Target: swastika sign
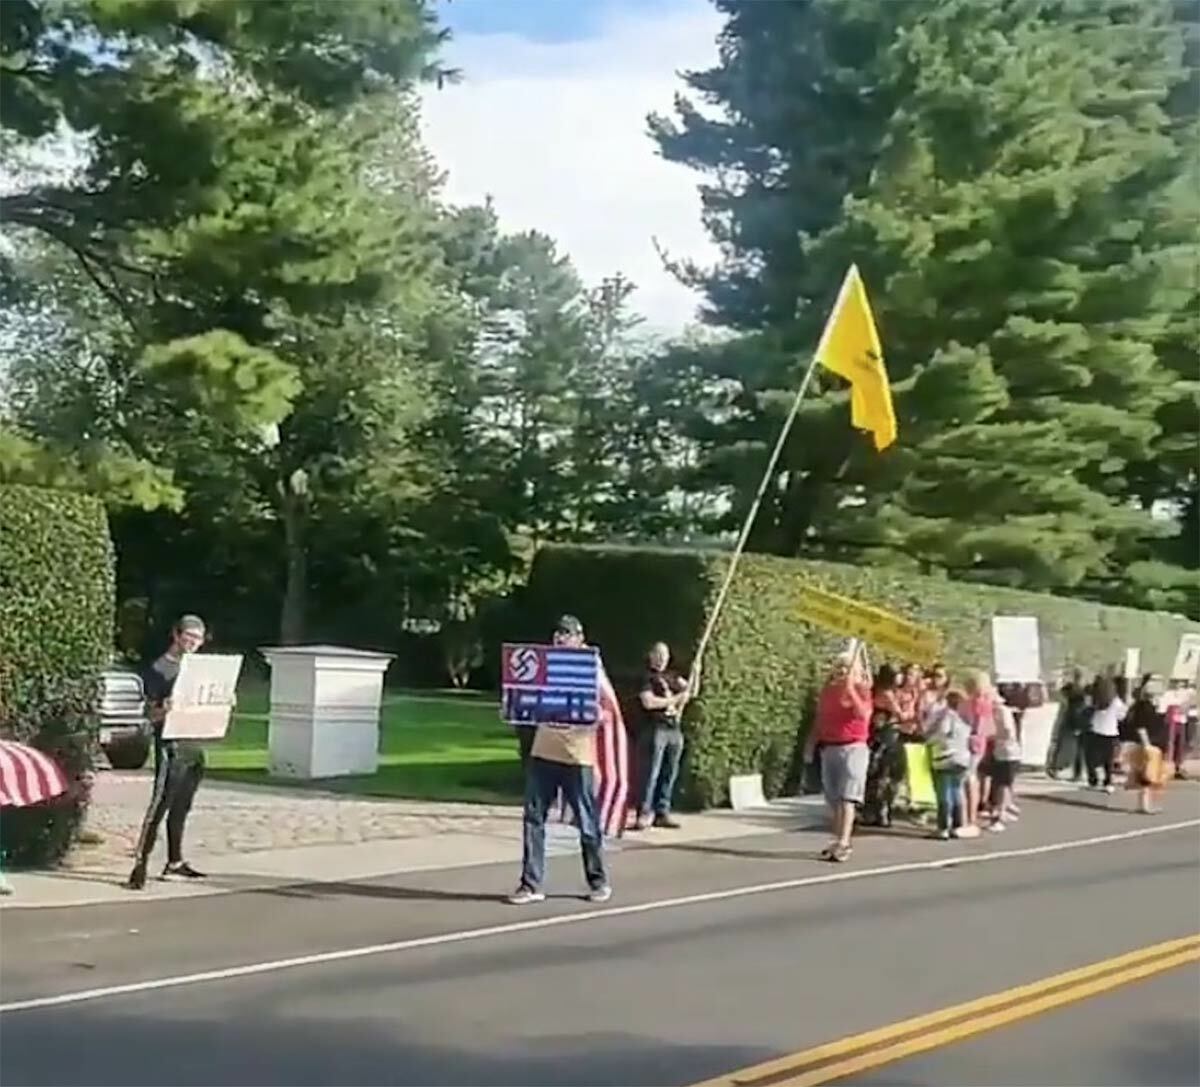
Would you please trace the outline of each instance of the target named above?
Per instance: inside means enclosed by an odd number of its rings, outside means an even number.
[[[576,648],[530,644],[505,644],[502,648],[502,717],[514,725],[564,724],[588,727],[596,725],[598,717],[599,693],[599,653],[593,648]]]

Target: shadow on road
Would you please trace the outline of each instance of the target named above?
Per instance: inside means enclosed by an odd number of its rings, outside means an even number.
[[[1071,809],[1096,811],[1108,814],[1128,817],[1136,814],[1132,803],[1122,804],[1118,799],[1125,795],[1134,796],[1132,792],[1119,787],[1110,797],[1100,793],[1060,794],[1047,794],[1036,797],[1037,803],[1057,806]]]
[[[674,1044],[648,1036],[618,1032],[521,1037],[521,1009],[514,1009],[513,1021],[483,1027],[472,1049],[449,1046],[403,1031],[394,1006],[378,1013],[378,1018],[338,1015],[326,1000],[322,1017],[311,1022],[298,1013],[287,1022],[272,1018],[268,1010],[248,1000],[226,1007],[220,1018],[178,1019],[155,1015],[118,1015],[94,1009],[27,1013],[5,1018],[0,1080],[7,1084],[99,1087],[170,1084],[308,1085],[353,1084],[488,1085],[492,1087],[635,1084],[656,1085],[686,1084],[779,1055],[759,1048],[718,1044]],[[543,1008],[523,1010],[553,1016],[553,994]],[[70,1044],[64,1046],[63,1025],[69,1020]]]

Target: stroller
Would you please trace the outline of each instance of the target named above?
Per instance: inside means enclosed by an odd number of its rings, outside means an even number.
[[[868,744],[869,759],[864,798],[859,817],[860,824],[868,826],[887,827],[892,826],[892,814],[899,783],[904,780],[905,769],[902,739],[895,722],[885,714],[877,713],[873,716]]]

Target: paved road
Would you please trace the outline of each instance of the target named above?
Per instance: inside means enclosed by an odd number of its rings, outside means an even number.
[[[616,860],[617,900],[598,911],[569,896],[520,912],[494,901],[511,884],[512,868],[478,868],[336,887],[318,886],[214,899],[8,913],[0,929],[3,1004],[98,989],[92,999],[0,1015],[0,1081],[5,1084],[288,1083],[690,1084],[835,1039],[1200,930],[1200,830],[1192,826],[1130,840],[949,866],[947,859],[1038,849],[1056,841],[1122,834],[1200,818],[1200,786],[1172,789],[1166,814],[1152,818],[1086,808],[1083,796],[1026,802],[1026,819],[1011,833],[976,843],[942,843],[895,837],[863,838],[845,870],[812,859],[821,839],[800,833],[623,854]],[[861,1083],[1200,1083],[1200,996],[1195,968],[1185,968],[861,1077]],[[103,993],[115,986],[357,948],[362,955],[134,992]],[[562,858],[551,865],[555,886],[576,894],[578,865]]]
[[[1058,1087],[1125,1087],[1136,1083],[1152,1087],[1193,1087],[1200,1082],[1200,967],[1181,968],[1021,1023],[859,1076],[852,1081],[861,1087],[921,1087],[934,1084],[968,1084],[990,1082],[994,1084],[1054,1084]]]

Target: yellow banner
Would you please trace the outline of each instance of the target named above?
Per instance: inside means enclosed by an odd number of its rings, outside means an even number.
[[[801,589],[798,612],[800,619],[839,634],[860,639],[897,658],[897,663],[914,663],[929,666],[942,658],[942,636],[936,629],[921,626],[880,608],[811,586]]]

